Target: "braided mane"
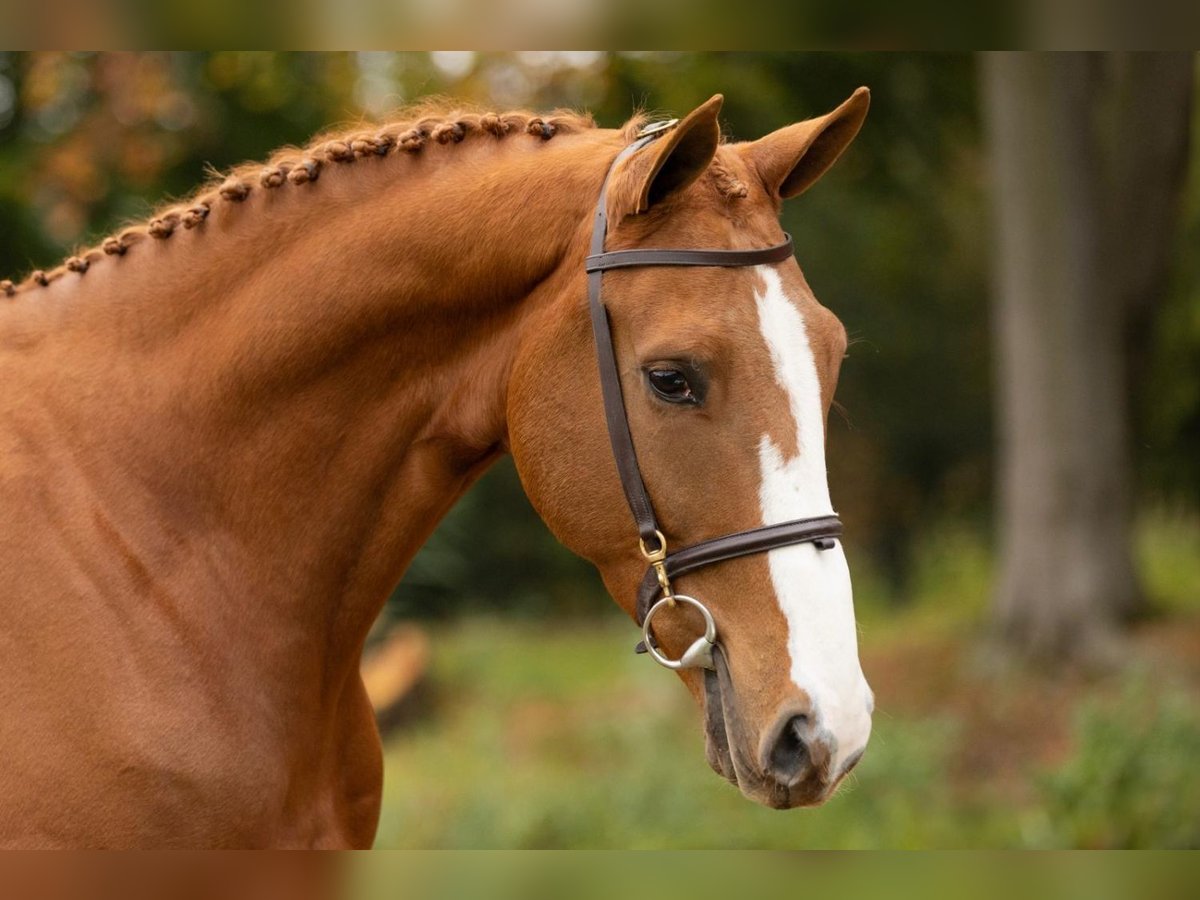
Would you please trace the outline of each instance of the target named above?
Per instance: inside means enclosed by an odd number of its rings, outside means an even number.
[[[255,190],[274,190],[300,186],[317,180],[328,165],[351,163],[362,158],[418,153],[431,141],[445,145],[472,139],[499,139],[518,134],[544,140],[597,127],[590,115],[560,109],[544,115],[521,110],[502,113],[476,111],[453,107],[445,100],[432,100],[398,111],[396,120],[380,125],[366,125],[320,134],[302,148],[286,146],[275,151],[265,163],[242,163],[223,175],[218,173],[187,198],[161,206],[147,220],[130,225],[92,247],[79,250],[54,269],[32,271],[23,281],[0,280],[0,298],[39,286],[45,286],[71,272],[82,275],[107,256],[122,256],[144,239],[167,240],[178,228],[193,229],[203,223],[216,203],[241,203]],[[638,113],[621,128],[630,141],[647,119]]]

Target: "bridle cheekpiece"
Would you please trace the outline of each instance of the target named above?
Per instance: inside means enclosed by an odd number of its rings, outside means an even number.
[[[620,378],[608,315],[601,294],[603,272],[613,269],[637,267],[740,267],[783,262],[793,255],[791,235],[775,246],[752,250],[701,249],[635,249],[606,252],[604,247],[607,230],[606,198],[610,176],[622,161],[676,126],[677,119],[645,126],[635,141],[619,152],[606,175],[596,206],[590,250],[585,264],[588,280],[588,294],[607,429],[622,487],[639,532],[639,549],[649,565],[639,589],[636,617],[644,632],[636,651],[649,653],[658,663],[670,669],[713,668],[712,651],[718,634],[712,613],[696,598],[675,592],[672,580],[707,565],[795,544],[811,543],[819,550],[831,549],[842,533],[842,523],[835,514],[790,521],[726,535],[670,552],[657,520],[639,468],[620,385]],[[661,653],[650,629],[653,619],[663,608],[674,608],[681,602],[696,609],[704,619],[705,630],[676,661]]]

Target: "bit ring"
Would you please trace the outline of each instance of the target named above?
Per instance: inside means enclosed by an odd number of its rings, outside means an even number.
[[[712,668],[712,648],[715,642],[717,633],[714,619],[706,606],[693,597],[680,594],[661,599],[648,610],[642,626],[644,644],[648,652],[656,662],[668,669],[677,670],[688,668]],[[660,652],[657,648],[651,634],[651,624],[655,615],[664,607],[673,607],[677,601],[692,606],[700,612],[705,622],[705,630],[703,635],[695,640],[678,660],[672,660]]]

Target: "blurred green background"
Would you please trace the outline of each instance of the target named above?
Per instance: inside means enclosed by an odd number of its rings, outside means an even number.
[[[996,570],[997,435],[990,289],[994,249],[979,61],[970,55],[745,53],[569,53],[0,53],[0,278],[51,265],[169,196],[186,194],[206,173],[306,139],[331,125],[375,117],[434,93],[496,108],[569,106],[591,110],[602,126],[617,126],[638,108],[679,114],[722,91],[726,134],[744,140],[831,109],[861,83],[873,89],[872,111],[858,141],[819,186],[784,210],[800,263],[818,297],[841,317],[853,339],[829,430],[831,496],[846,522],[866,674],[879,696],[872,748],[842,793],[823,809],[780,814],[753,806],[706,768],[696,711],[675,679],[630,652],[635,630],[616,613],[592,568],[561,549],[529,508],[509,461],[500,463],[460,502],[427,545],[391,599],[382,624],[418,620],[432,637],[432,663],[412,709],[390,738],[380,847],[741,847],[1200,846],[1200,409],[1200,168],[1193,159],[1170,234],[1169,271],[1132,389],[1133,554],[1143,593],[1135,615],[1122,620],[1119,662],[1088,670],[1030,663],[989,639]]]

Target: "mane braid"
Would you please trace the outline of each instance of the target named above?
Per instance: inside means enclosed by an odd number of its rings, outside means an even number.
[[[47,285],[73,272],[82,277],[92,266],[110,256],[123,256],[141,240],[167,240],[181,227],[188,230],[202,225],[216,204],[242,202],[255,190],[274,190],[316,181],[326,166],[351,163],[364,158],[418,153],[431,141],[440,144],[456,144],[466,140],[493,140],[522,135],[544,140],[597,127],[589,114],[560,110],[541,115],[522,110],[504,113],[464,111],[437,99],[398,112],[398,120],[380,125],[369,125],[318,135],[303,148],[285,147],[275,151],[265,163],[243,163],[224,175],[217,172],[188,198],[161,207],[144,222],[130,224],[116,234],[103,239],[97,246],[80,250],[52,270],[33,270],[23,281],[0,280],[0,296],[13,297],[19,292]],[[631,141],[648,118],[639,112],[620,129],[625,139]]]

